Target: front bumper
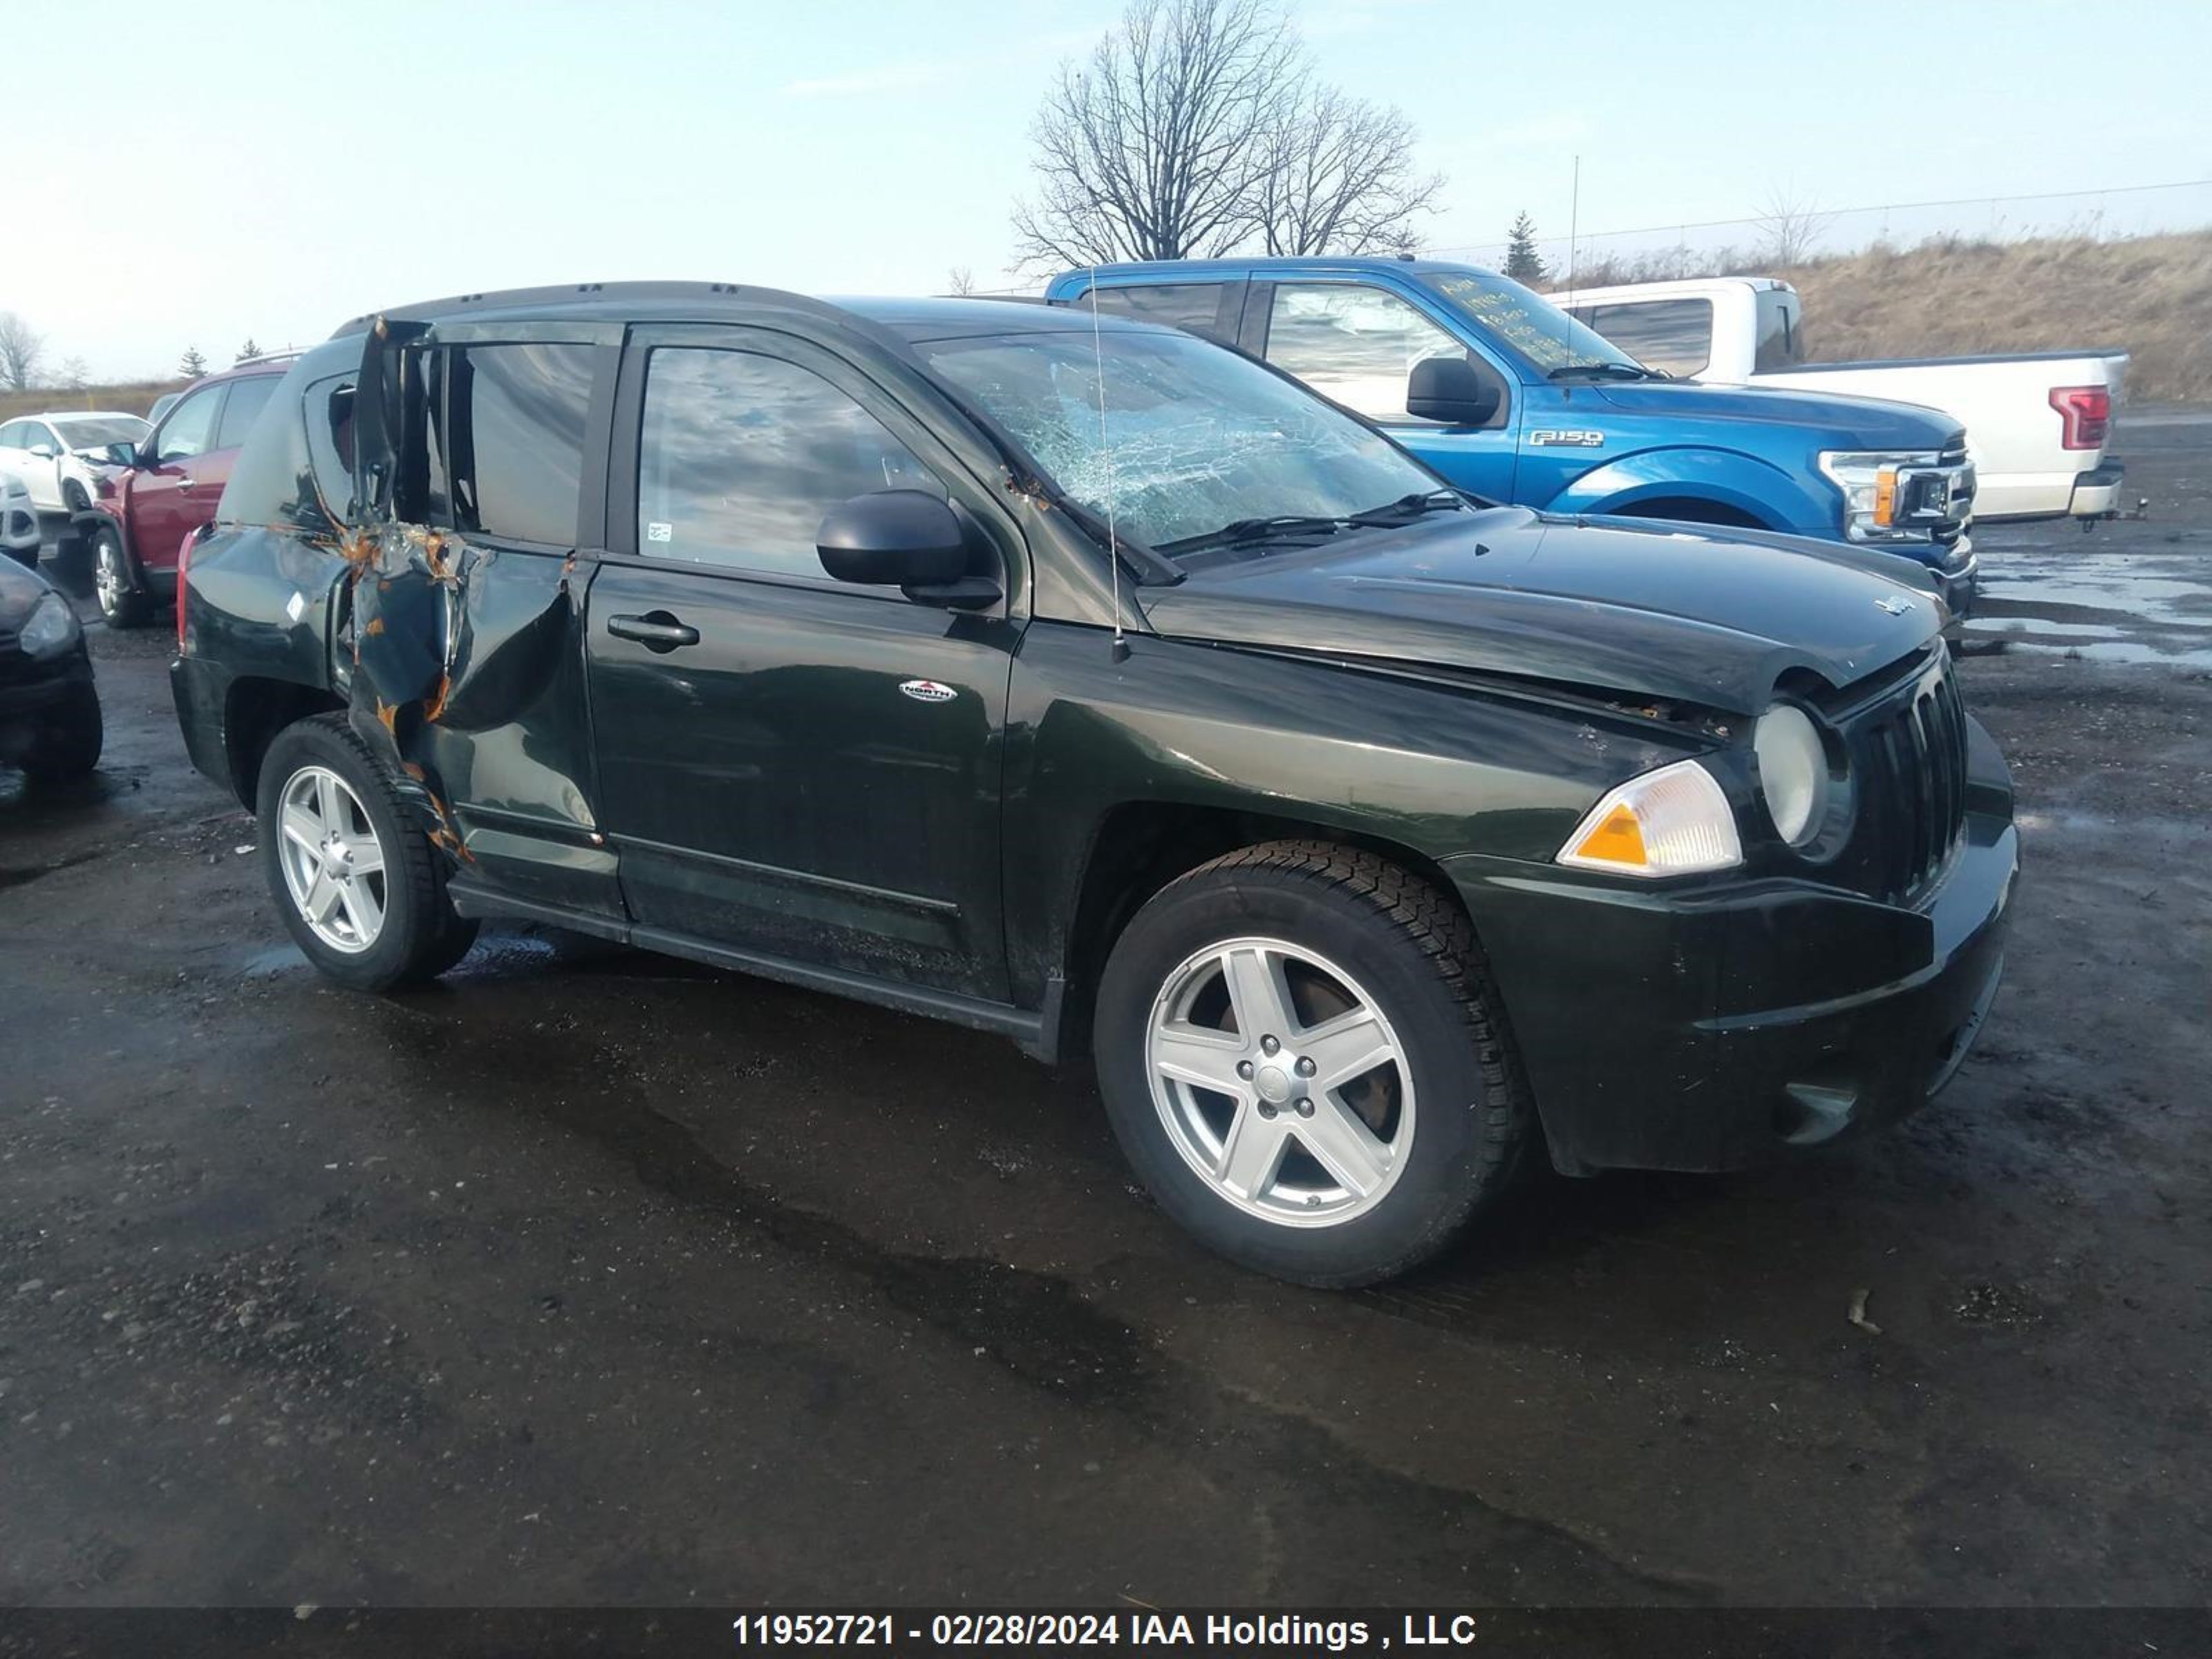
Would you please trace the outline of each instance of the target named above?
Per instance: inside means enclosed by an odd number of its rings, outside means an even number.
[[[1970,719],[1968,808],[1964,831],[1945,873],[1909,908],[1797,880],[1743,881],[1669,893],[1485,858],[1447,862],[1489,957],[1555,1164],[1571,1174],[1609,1168],[1716,1170],[1740,1168],[1864,1133],[1907,1116],[1950,1080],[1996,996],[2018,857],[2008,774],[1989,735]]]
[[[1949,562],[1929,569],[1953,623],[1963,622],[1972,615],[1978,590],[1978,560],[1969,538],[1963,538],[1950,552]]]
[[[12,496],[0,501],[0,550],[19,556],[26,552],[35,556],[41,544],[42,532],[38,514],[27,496]]]
[[[0,653],[0,764],[15,764],[27,752],[55,710],[78,697],[93,694],[94,673],[88,655],[81,645],[58,659],[38,663],[14,648]]]

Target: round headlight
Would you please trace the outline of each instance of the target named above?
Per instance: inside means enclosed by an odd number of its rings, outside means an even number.
[[[1813,840],[1826,815],[1830,780],[1825,749],[1817,728],[1804,711],[1786,703],[1772,708],[1759,720],[1753,742],[1765,801],[1778,832],[1791,846],[1802,847]]]
[[[75,645],[81,631],[74,611],[59,593],[49,592],[38,601],[18,634],[18,645],[32,658],[43,659],[60,653]]]

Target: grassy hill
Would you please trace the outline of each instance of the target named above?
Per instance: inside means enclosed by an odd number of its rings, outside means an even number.
[[[159,396],[180,389],[190,382],[179,380],[120,385],[88,386],[68,391],[53,388],[36,389],[27,392],[0,391],[0,422],[36,412],[75,410],[118,410],[144,416]]]
[[[1705,258],[1680,251],[1583,264],[1577,281],[1585,285],[1721,274],[1773,275],[1791,282],[1802,296],[1808,355],[1818,362],[1901,356],[1978,354],[2109,346],[2128,349],[2127,397],[2141,401],[2212,401],[2212,229],[2108,240],[2060,237],[2006,243],[1952,238],[1902,249],[1881,246],[1778,270],[1730,252]]]

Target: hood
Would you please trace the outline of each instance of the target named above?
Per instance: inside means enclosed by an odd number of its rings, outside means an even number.
[[[1916,405],[1867,398],[1752,386],[1708,386],[1693,380],[1576,384],[1572,388],[1572,402],[1590,396],[1622,412],[1658,417],[1793,425],[1832,434],[1838,446],[1867,449],[1938,450],[1964,441],[1964,428],[1952,415]]]
[[[1200,569],[1176,587],[1143,590],[1142,603],[1154,629],[1167,637],[1413,663],[1698,705],[1740,716],[1763,711],[1780,677],[1807,670],[1837,687],[1860,679],[1917,650],[1940,634],[1944,615],[1925,588],[1907,584],[1907,562],[1807,540],[1730,531],[1551,518],[1515,507],[1426,519],[1401,530],[1365,532],[1316,550],[1272,553],[1231,566]]]
[[[0,629],[13,635],[27,618],[29,611],[47,592],[55,591],[42,574],[11,559],[0,557]]]

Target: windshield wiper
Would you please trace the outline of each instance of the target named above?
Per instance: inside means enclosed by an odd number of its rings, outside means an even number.
[[[1162,544],[1156,550],[1169,555],[1180,555],[1222,545],[1251,544],[1294,536],[1332,535],[1342,529],[1357,526],[1359,521],[1348,516],[1277,515],[1235,520],[1212,532]]]
[[[1429,512],[1461,509],[1468,505],[1465,497],[1455,489],[1443,489],[1409,495],[1390,503],[1348,516],[1343,522],[1351,526],[1387,526]]]
[[[1445,489],[1409,495],[1380,507],[1350,514],[1331,516],[1288,514],[1235,520],[1218,530],[1161,544],[1157,551],[1176,556],[1219,546],[1253,545],[1270,541],[1304,537],[1327,537],[1347,531],[1397,526],[1429,512],[1458,509],[1467,505],[1466,498],[1457,490]]]
[[[1654,380],[1669,377],[1636,363],[1615,361],[1565,364],[1548,371],[1547,380],[1557,381],[1571,378],[1607,378],[1626,380]]]

